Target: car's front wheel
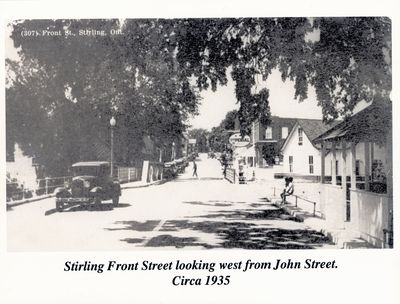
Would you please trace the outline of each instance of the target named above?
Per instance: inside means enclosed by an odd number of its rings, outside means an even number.
[[[63,203],[57,200],[56,201],[56,209],[58,212],[62,212],[63,210]]]

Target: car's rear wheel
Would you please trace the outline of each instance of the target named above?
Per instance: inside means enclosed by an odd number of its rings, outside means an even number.
[[[115,206],[116,208],[119,204],[119,196],[114,197],[112,200],[114,208]]]

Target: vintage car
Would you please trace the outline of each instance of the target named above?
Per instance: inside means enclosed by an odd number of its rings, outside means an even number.
[[[91,162],[79,162],[72,165],[73,178],[70,184],[55,190],[56,202],[56,207],[57,211],[61,211],[69,207],[77,205],[85,205],[90,208],[100,205],[103,200],[112,200],[113,206],[118,206],[119,202],[119,198],[121,194],[121,190],[119,182],[113,179],[110,175],[110,165],[108,162],[100,161],[93,161]]]

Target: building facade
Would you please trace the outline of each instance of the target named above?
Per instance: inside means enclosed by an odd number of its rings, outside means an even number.
[[[269,124],[265,125],[261,123],[259,119],[253,121],[251,128],[251,144],[246,153],[247,155],[248,163],[255,167],[263,167],[282,162],[282,156],[280,152],[281,148],[296,122],[296,119],[292,118],[284,118],[276,116],[272,116]]]
[[[294,176],[319,176],[321,171],[320,152],[320,147],[313,142],[314,139],[329,129],[331,125],[327,125],[322,122],[322,120],[308,119],[297,119],[295,124],[283,145],[282,144],[281,152],[283,156],[283,173]],[[325,160],[329,163],[329,158]],[[327,165],[327,169],[332,167]]]

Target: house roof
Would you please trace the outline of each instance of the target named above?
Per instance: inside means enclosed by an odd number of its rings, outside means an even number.
[[[334,121],[333,123],[327,124],[322,121],[323,120],[311,119],[298,119],[297,121],[309,139],[311,141],[312,141],[319,136],[338,124],[338,121]]]
[[[294,131],[299,126],[302,128],[304,133],[313,145],[317,148],[319,148],[315,146],[314,140],[322,134],[329,130],[339,123],[339,121],[335,121],[331,123],[327,124],[322,121],[323,120],[313,119],[297,119],[297,121],[295,125],[292,129],[290,133],[287,137],[281,149],[281,151],[285,149],[289,140],[293,135]]]
[[[364,140],[380,142],[384,141],[386,137],[385,135],[391,127],[392,114],[391,113],[391,105],[386,104],[379,102],[375,102],[361,111],[346,119],[325,132],[314,139],[314,142],[328,141],[337,140],[343,138],[348,141],[360,142]]]

